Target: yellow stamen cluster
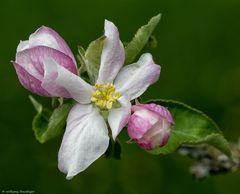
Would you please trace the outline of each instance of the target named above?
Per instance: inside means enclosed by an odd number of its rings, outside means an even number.
[[[116,91],[115,86],[112,84],[106,84],[97,83],[99,84],[95,84],[95,90],[92,94],[91,101],[95,103],[96,105],[102,109],[111,109],[113,105],[116,101],[121,95],[121,93],[117,92]]]

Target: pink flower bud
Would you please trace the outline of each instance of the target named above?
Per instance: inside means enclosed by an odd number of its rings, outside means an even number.
[[[151,103],[153,104],[138,104],[133,106],[132,109],[133,113],[130,118],[128,124],[128,133],[131,138],[138,143],[139,146],[144,149],[149,150],[153,149],[157,147],[161,147],[165,145],[168,141],[171,127],[174,123],[173,119],[170,112],[169,113],[168,109],[162,106],[155,104]]]
[[[12,62],[16,70],[16,72],[21,83],[24,87],[32,92],[42,96],[55,96],[70,97],[68,92],[59,86],[52,86],[51,90],[44,88],[42,83],[54,79],[56,79],[57,75],[49,75],[49,72],[46,72],[44,64],[47,60],[51,59],[61,66],[73,73],[77,75],[77,69],[76,62],[72,53],[70,49],[66,43],[59,34],[50,28],[43,26],[37,30],[37,31],[30,35],[29,40],[24,41],[20,41],[20,42],[17,48],[16,59]]]

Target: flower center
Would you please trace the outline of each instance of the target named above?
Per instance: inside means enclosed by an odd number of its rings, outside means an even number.
[[[113,105],[117,100],[120,96],[121,98],[121,93],[117,92],[116,91],[115,86],[112,84],[106,84],[97,83],[99,84],[95,84],[95,90],[92,94],[91,101],[95,103],[96,105],[102,109],[111,109]]]

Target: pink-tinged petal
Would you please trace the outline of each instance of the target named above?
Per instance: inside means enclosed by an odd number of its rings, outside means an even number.
[[[173,118],[171,114],[168,110],[168,109],[164,107],[157,104],[151,103],[149,104],[140,104],[132,106],[132,111],[134,111],[146,109],[151,111],[157,114],[161,117],[167,119],[168,122],[172,124],[174,124],[174,122]]]
[[[157,148],[155,147],[160,147],[164,145],[168,142],[168,138],[169,138],[171,124],[165,119],[161,119],[163,120],[159,120],[151,129],[146,132],[142,138],[137,140],[137,141],[139,145],[148,143],[148,145],[152,145],[148,148],[150,149]]]
[[[44,59],[48,58],[52,58],[53,59],[60,65],[67,69],[71,72],[75,74],[77,74],[77,69],[71,58],[61,52],[51,48],[43,46],[38,46],[28,49],[26,49],[17,53],[16,58],[16,63],[17,63],[25,69],[29,73],[33,76],[40,80],[43,78],[44,72],[43,63]]]
[[[104,84],[108,83],[112,83],[116,76],[119,71],[123,65],[125,60],[124,49],[123,45],[119,38],[119,33],[117,28],[112,22],[105,20],[105,35],[106,37],[101,57],[101,61],[97,83],[104,83]]]
[[[32,34],[30,35],[29,40],[29,47],[31,48],[37,46],[44,46],[56,49],[56,50],[60,51],[71,58],[74,64],[76,65],[76,62],[74,56],[71,51],[67,44],[64,40],[57,32],[52,29],[48,27],[43,26],[38,29]]]
[[[138,111],[131,109],[136,112],[130,117],[128,124],[128,132],[129,136],[133,139],[139,139],[143,137],[143,135],[157,123],[159,119],[158,115],[146,109],[143,109],[137,110]],[[133,107],[135,107],[134,105]]]
[[[148,120],[145,120],[140,117],[136,115],[132,115],[129,120],[128,123],[128,133],[131,139],[140,139],[148,129],[150,129],[152,126]]]
[[[41,83],[41,81],[40,81],[28,73],[25,69],[15,62],[12,62],[14,66],[20,82],[26,89],[31,91],[36,94],[43,96],[51,96],[46,90],[42,88]]]
[[[44,75],[41,86],[53,96],[69,98],[71,98],[71,94],[63,87],[57,84],[56,81],[57,78],[59,73],[58,72],[58,64],[52,59],[49,58],[45,59],[43,63],[44,65],[44,71],[45,69]],[[66,69],[65,71],[67,71]]]
[[[123,128],[127,123],[129,119],[131,112],[131,105],[130,101],[126,98],[124,97],[122,97],[118,100],[121,105],[121,107],[119,108],[113,108],[109,111],[108,122],[112,132],[112,136],[115,141],[116,138]]]
[[[29,48],[29,41],[27,40],[25,41],[20,41],[20,42],[17,48],[17,52],[19,52]]]
[[[108,147],[109,143],[108,131],[107,126],[103,118],[96,109],[91,106],[93,105],[86,105],[76,104],[72,109],[69,114],[67,121],[67,125],[66,129],[59,152],[58,156],[59,168],[62,172],[67,174],[67,180],[72,178],[79,173],[83,171],[93,163],[97,159],[104,154]]]
[[[69,97],[73,98],[74,99],[78,102],[83,104],[87,104],[91,102],[90,98],[91,98],[93,87],[87,83],[78,76],[72,73],[61,66],[55,61],[51,58],[48,58],[44,60],[45,73],[44,78],[42,83],[42,87],[47,91],[54,96]]]
[[[134,99],[138,97],[145,92],[145,91],[148,87],[159,79],[160,73],[160,66],[155,64],[152,58],[151,54],[146,53],[148,54],[144,54],[140,57],[139,61],[133,64],[126,66],[121,70],[117,76],[114,84],[116,85],[117,91],[118,91],[127,96],[129,96],[130,100]]]

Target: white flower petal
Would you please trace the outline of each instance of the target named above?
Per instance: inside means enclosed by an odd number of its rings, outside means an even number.
[[[127,123],[131,113],[131,105],[130,101],[126,98],[122,96],[118,101],[120,102],[121,106],[120,108],[114,108],[109,111],[108,122],[112,132],[112,136],[114,140],[115,140],[118,135],[121,131],[122,129]]]
[[[67,179],[70,179],[74,176],[83,171],[97,159],[104,154],[108,147],[109,142],[108,131],[107,126],[103,118],[96,109],[93,108],[92,105],[86,105],[76,104],[70,112],[67,120],[67,124],[66,131],[63,138],[62,144],[59,151],[58,158],[59,163],[58,166],[61,171],[67,174]]]
[[[134,99],[138,97],[145,92],[146,89],[152,84],[159,79],[160,71],[160,66],[155,64],[152,58],[151,54],[145,53],[147,54],[143,54],[137,62],[133,64],[125,66],[119,73],[117,76],[114,84],[116,85],[117,91],[122,93],[130,98],[130,100]]]
[[[119,38],[119,33],[117,28],[112,22],[105,20],[105,35],[106,37],[101,57],[101,61],[97,83],[104,83],[104,84],[108,83],[112,83],[120,69],[123,66],[125,58],[124,53],[124,48]]]
[[[88,104],[92,100],[90,100],[93,89],[94,88],[76,75],[67,70],[63,67],[61,66],[52,59],[48,58],[44,60],[44,67],[45,71],[42,86],[45,90],[54,96],[59,96],[64,97],[69,95],[78,102],[84,104]]]

